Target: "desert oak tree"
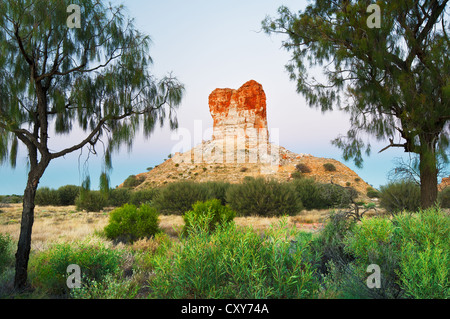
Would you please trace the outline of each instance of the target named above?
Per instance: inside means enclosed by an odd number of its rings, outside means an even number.
[[[336,138],[332,143],[343,150],[343,155],[346,160],[353,158],[356,165],[361,166],[363,149],[370,155],[370,143],[363,137],[373,135],[379,140],[390,140],[387,147],[402,147],[404,151],[417,154],[420,161],[421,204],[424,208],[433,205],[437,196],[437,174],[436,159],[439,154],[447,163],[446,150],[449,144],[450,128],[450,100],[449,25],[447,7],[448,0],[381,0],[377,1],[361,0],[316,0],[297,14],[284,7],[280,7],[276,18],[266,17],[261,24],[267,34],[281,33],[287,36],[282,46],[291,53],[292,59],[286,66],[292,80],[296,81],[298,93],[303,94],[310,106],[319,107],[324,111],[339,107],[350,114],[351,127],[346,134]],[[308,67],[320,67],[323,71],[323,79],[318,79],[308,74]]]
[[[39,181],[51,161],[72,152],[86,148],[95,153],[95,146],[101,143],[104,150],[105,172],[111,168],[111,154],[124,144],[130,147],[136,132],[142,128],[147,138],[157,123],[163,124],[167,118],[172,129],[177,125],[174,109],[180,105],[184,90],[183,85],[170,74],[158,80],[150,74],[149,68],[152,62],[149,52],[150,39],[134,27],[133,20],[124,15],[124,6],[105,5],[101,0],[1,0],[0,8],[0,162],[9,162],[14,167],[16,163],[18,143],[23,143],[28,151],[28,179],[24,192],[20,234],[16,255],[14,287],[18,289],[25,288],[27,281],[27,268],[31,244],[31,236],[34,217],[34,200]],[[81,128],[85,134],[77,141],[54,151],[49,141],[52,134],[68,134],[75,128]],[[74,3],[80,10],[80,21],[68,21]]]

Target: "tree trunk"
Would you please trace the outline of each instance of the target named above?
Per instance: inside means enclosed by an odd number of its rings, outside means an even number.
[[[22,290],[26,288],[27,280],[27,272],[29,256],[30,255],[31,243],[32,228],[34,220],[34,210],[35,204],[34,204],[36,192],[39,181],[48,165],[48,161],[45,163],[41,162],[38,166],[31,169],[28,175],[28,179],[26,188],[24,192],[23,204],[23,208],[20,233],[16,255],[14,287],[17,290]]]
[[[421,197],[421,205],[422,209],[428,208],[434,205],[437,199],[438,190],[437,185],[437,165],[435,149],[435,141],[434,136],[430,137],[426,136],[421,139],[420,166]]]

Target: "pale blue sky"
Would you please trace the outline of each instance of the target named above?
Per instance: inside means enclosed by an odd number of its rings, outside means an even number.
[[[340,112],[322,114],[319,110],[308,108],[303,97],[295,93],[295,83],[290,80],[284,66],[291,57],[281,47],[282,36],[268,36],[260,31],[262,21],[266,15],[275,16],[278,6],[285,5],[292,10],[304,9],[307,1],[241,0],[218,1],[214,0],[167,0],[163,1],[147,0],[121,1],[128,9],[129,16],[134,17],[137,28],[152,38],[153,42],[150,53],[154,61],[152,73],[160,77],[171,71],[186,87],[185,97],[178,113],[179,127],[193,130],[195,120],[202,120],[204,130],[213,125],[208,106],[208,95],[216,88],[238,88],[251,78],[262,84],[267,98],[267,112],[269,128],[278,129],[280,145],[296,153],[308,153],[318,157],[334,158],[341,161],[355,171],[368,183],[376,187],[387,183],[386,175],[393,166],[393,158],[405,155],[400,149],[390,149],[380,154],[376,152],[385,146],[385,142],[378,143],[372,138],[372,155],[365,159],[363,168],[358,170],[352,162],[343,162],[340,151],[329,142],[340,134],[345,134],[349,127],[348,116]],[[170,130],[157,128],[148,141],[141,135],[137,136],[132,150],[129,154],[126,147],[113,157],[112,186],[120,184],[129,175],[145,172],[147,167],[160,164],[178,141],[172,140]],[[80,185],[85,172],[90,172],[92,188],[97,188],[102,162],[101,154],[97,157],[91,155],[88,161],[85,150],[51,162],[39,185],[55,188],[68,184]],[[15,171],[6,165],[0,166],[0,194],[22,194],[26,184],[27,162],[25,149],[21,147]],[[74,131],[71,135],[52,137],[52,146],[55,150],[80,139],[80,134]]]

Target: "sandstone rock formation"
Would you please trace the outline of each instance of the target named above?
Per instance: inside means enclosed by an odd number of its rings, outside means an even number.
[[[364,196],[369,185],[365,182],[352,170],[337,160],[315,157],[308,154],[297,154],[269,141],[269,133],[266,114],[266,98],[262,85],[252,80],[247,82],[238,89],[215,89],[209,96],[209,106],[214,125],[212,140],[204,141],[187,152],[172,154],[172,157],[150,171],[142,174],[147,179],[138,188],[145,188],[159,186],[176,180],[191,180],[201,182],[215,180],[227,181],[233,183],[240,182],[247,176],[257,177],[264,176],[284,181],[288,181],[293,179],[297,170],[296,166],[301,163],[308,166],[311,171],[302,175],[324,183],[334,183],[343,186],[352,186]],[[333,164],[336,170],[331,172],[325,169],[324,164]]]
[[[446,188],[449,187],[450,187],[450,176],[448,177],[444,177],[441,182],[438,186],[438,190],[441,191]]]
[[[209,95],[209,104],[210,112],[213,118],[214,125],[213,140],[217,142],[223,142],[225,149],[229,143],[236,148],[243,148],[252,149],[257,148],[259,143],[268,144],[268,133],[266,113],[266,96],[261,84],[251,80],[242,85],[238,90],[228,89],[216,89]]]

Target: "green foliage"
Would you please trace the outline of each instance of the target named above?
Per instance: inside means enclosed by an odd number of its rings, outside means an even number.
[[[330,163],[327,163],[323,164],[323,166],[325,170],[326,171],[331,172],[336,171],[336,168],[334,164]]]
[[[207,191],[207,199],[216,199],[220,200],[221,204],[224,205],[227,203],[226,200],[226,193],[228,189],[231,185],[230,183],[219,181],[210,181],[202,183],[203,187],[205,187]]]
[[[13,242],[11,236],[8,234],[1,234],[0,232],[0,274],[2,274],[6,269],[7,268],[13,266],[14,262],[14,251]]]
[[[450,282],[449,278],[450,254],[450,216],[446,213],[437,207],[424,210],[420,210],[417,214],[411,215],[405,214],[397,215],[394,219],[398,226],[396,230],[396,242],[400,244],[401,256],[399,274],[401,286],[405,291],[407,296],[415,298],[433,298],[446,299],[450,298]]]
[[[108,202],[107,196],[99,191],[82,190],[78,196],[75,201],[76,209],[80,211],[81,210],[85,210],[88,212],[100,212],[103,208],[107,206]]]
[[[332,285],[339,285],[342,295],[353,298],[397,298],[401,297],[424,298],[449,298],[450,284],[449,278],[450,248],[450,239],[448,235],[450,231],[450,218],[448,214],[438,208],[433,208],[413,213],[399,213],[392,219],[380,217],[376,218],[363,218],[360,223],[354,225],[346,233],[342,241],[344,252],[349,258],[341,260],[335,258],[327,266],[328,274],[333,281]],[[381,275],[381,289],[369,289],[364,285],[360,285],[367,278],[366,267],[371,264],[380,265]]]
[[[313,179],[305,178],[300,178],[302,179],[297,179],[292,182],[295,191],[298,197],[300,198],[304,208],[309,210],[314,209],[320,209],[327,208],[326,200],[323,196],[322,192],[322,188],[319,183],[315,182]]]
[[[343,214],[331,211],[329,217],[320,233],[314,239],[312,243],[312,249],[321,256],[320,262],[317,266],[321,273],[327,273],[327,266],[330,261],[335,263],[336,265],[340,266],[348,264],[353,258],[345,250],[344,240],[348,233],[354,228],[356,223],[355,220],[349,218]]]
[[[380,192],[375,189],[371,187],[369,187],[368,186],[366,195],[370,198],[380,198]]]
[[[64,206],[75,205],[75,201],[80,192],[81,188],[79,186],[71,185],[64,185],[66,186],[62,186],[57,190],[58,198],[58,204],[62,206]]]
[[[123,279],[116,275],[107,273],[101,281],[87,278],[83,280],[82,287],[70,290],[70,294],[71,298],[76,299],[131,299],[136,298],[140,287],[139,285],[128,278]]]
[[[183,217],[185,223],[184,230],[185,233],[189,233],[195,225],[199,225],[205,228],[205,230],[211,232],[215,230],[217,226],[222,224],[232,222],[237,213],[227,206],[222,205],[220,200],[216,199],[212,199],[204,202],[196,202],[192,207],[192,209],[185,213]]]
[[[450,208],[450,187],[446,187],[446,188],[439,192],[438,197],[438,201],[439,203],[442,208]]]
[[[18,195],[12,194],[14,195],[0,195],[0,203],[7,204],[16,203],[20,203],[23,201],[23,197],[22,195]]]
[[[129,203],[130,203],[136,206],[140,206],[141,204],[150,203],[156,195],[157,193],[157,189],[142,189],[144,190],[132,191],[130,195],[130,199]]]
[[[131,175],[124,181],[123,186],[129,188],[133,188],[138,186],[144,182],[145,180],[146,179],[142,176],[138,177],[135,175]]]
[[[148,238],[155,235],[159,231],[158,222],[158,214],[155,208],[145,204],[142,204],[138,209],[135,205],[129,204],[125,204],[125,205],[112,211],[109,216],[109,224],[104,229],[106,237],[113,240],[125,242],[133,242],[142,238]]]
[[[158,210],[161,214],[174,214],[181,215],[187,211],[190,210],[193,204],[198,201],[203,201],[208,199],[208,190],[202,184],[188,181],[182,181],[178,182],[170,183],[160,189],[154,198],[152,203]]]
[[[35,204],[45,206],[45,205],[49,205],[58,206],[59,204],[59,198],[57,190],[53,189],[51,189],[48,187],[40,187],[36,192],[35,200]]]
[[[55,190],[48,187],[43,187],[39,188],[36,192],[35,203],[38,205],[42,205],[65,206],[74,205],[76,199],[80,193],[81,187],[73,185],[65,185]]]
[[[415,241],[408,241],[403,244],[401,252],[402,258],[400,264],[400,280],[402,288],[406,291],[406,296],[418,299],[450,299],[450,257],[449,250],[438,246],[433,245],[429,242],[421,249],[417,249]]]
[[[343,187],[339,185],[333,184],[320,184],[320,189],[321,195],[323,199],[323,203],[327,208],[336,207],[345,207],[352,202],[352,199],[356,198],[357,192],[353,188]]]
[[[296,195],[295,191],[291,184],[287,183],[283,183],[273,180],[267,180],[263,178],[246,178],[241,184],[237,184],[230,186],[226,194],[226,198],[231,208],[235,210],[239,215],[244,216],[254,215],[269,216],[294,215],[301,211],[303,207],[301,201]]]
[[[108,205],[114,206],[115,207],[119,207],[124,205],[125,204],[130,203],[131,195],[131,191],[127,188],[114,188],[116,189],[111,189],[109,192],[108,201]]]
[[[168,256],[159,256],[155,258],[154,276],[150,283],[154,298],[201,298],[205,299],[214,298],[262,299],[269,298],[273,299],[300,298],[315,298],[318,294],[319,286],[317,278],[309,260],[311,256],[308,251],[311,235],[287,230],[283,225],[270,229],[263,237],[250,228],[240,229],[233,222],[218,226],[215,232],[211,233],[199,227],[195,228],[188,237],[182,240],[181,244],[176,246],[172,255]],[[289,240],[289,235],[296,235],[294,241]]]
[[[123,261],[122,253],[118,250],[109,248],[102,243],[88,240],[70,243],[60,243],[52,244],[47,250],[39,252],[30,258],[29,269],[30,269],[29,276],[31,285],[35,288],[50,294],[56,294],[60,295],[69,293],[66,282],[67,278],[67,267],[72,264],[76,264],[80,266],[82,277],[82,282],[91,280],[100,281],[108,274],[117,274]]]
[[[392,182],[385,186],[380,186],[380,205],[384,208],[389,212],[393,213],[397,213],[404,210],[413,212],[418,210],[420,207],[420,187],[412,181],[400,181],[398,182]]]

